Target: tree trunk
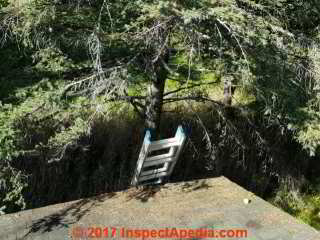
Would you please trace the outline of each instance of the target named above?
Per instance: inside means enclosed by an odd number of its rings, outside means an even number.
[[[146,104],[145,123],[147,129],[151,131],[153,141],[159,137],[159,130],[162,108],[163,102],[163,98],[165,83],[168,75],[168,71],[165,68],[160,58],[154,65],[154,76],[151,83],[149,87],[149,94],[146,100]],[[166,63],[168,63],[168,55],[162,60]]]
[[[223,98],[223,103],[227,106],[231,106],[232,102],[232,96],[233,94],[231,81],[226,80],[224,81]]]
[[[236,86],[232,86],[232,82],[226,80],[224,83],[223,100],[223,102],[225,106],[225,110],[226,116],[230,118],[234,118],[234,109],[231,107],[232,103],[232,99],[236,88],[234,87]]]

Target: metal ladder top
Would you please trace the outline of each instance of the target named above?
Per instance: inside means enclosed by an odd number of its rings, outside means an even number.
[[[151,136],[150,131],[147,131],[145,136],[139,156],[136,169],[131,184],[134,186],[140,185],[155,184],[162,183],[164,178],[170,176],[178,159],[185,142],[186,136],[181,125],[180,125],[176,132],[175,137],[156,141],[151,141]]]

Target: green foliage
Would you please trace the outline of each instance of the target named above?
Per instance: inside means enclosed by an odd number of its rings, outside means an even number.
[[[1,0],[0,3],[0,9],[9,5],[9,1],[7,0]]]
[[[62,51],[58,49],[50,48],[51,47],[43,49],[42,49],[36,52],[33,56],[34,60],[37,64],[36,63],[35,68],[38,72],[45,71],[52,73],[62,73],[72,69],[75,66],[70,59],[63,55]]]
[[[320,194],[319,181],[314,181],[314,183],[308,184],[308,191],[303,193],[299,193],[294,191],[291,191],[282,186],[277,192],[275,197],[269,201],[279,207],[280,207],[287,212],[296,217],[302,221],[310,225],[319,230],[320,230]]]
[[[15,157],[17,157],[19,152],[17,148],[15,143],[16,139],[16,129],[13,128],[11,115],[7,113],[13,107],[9,105],[0,106],[0,161],[0,190],[1,188],[0,197],[0,215],[4,211],[11,211],[19,209],[25,209],[25,204],[24,199],[22,195],[22,191],[26,184],[25,177],[22,172],[15,169],[10,166],[10,161]]]
[[[1,167],[0,174],[0,186],[1,192],[0,198],[1,196],[0,207],[0,215],[6,213],[4,212],[9,212],[16,211],[21,209],[25,209],[26,205],[25,200],[22,193],[25,187],[27,186],[26,181],[26,177],[20,172],[9,166]]]
[[[16,91],[15,98],[20,103],[16,105],[7,104],[1,105],[0,118],[0,169],[1,183],[0,206],[3,207],[2,211],[9,212],[15,211],[26,207],[23,196],[23,192],[27,185],[26,173],[19,171],[11,166],[11,162],[18,157],[27,159],[34,155],[39,155],[44,151],[48,151],[47,161],[53,161],[59,158],[62,153],[61,150],[67,146],[72,144],[83,135],[87,134],[88,128],[87,119],[85,122],[82,118],[88,119],[85,112],[81,109],[84,103],[82,100],[72,104],[72,106],[65,108],[64,102],[60,100],[60,94],[63,87],[63,82],[53,81],[45,79],[31,87],[24,88]]]
[[[315,156],[317,152],[318,150],[319,152],[320,140],[320,129],[319,125],[320,121],[320,117],[319,112],[317,112],[307,109],[303,109],[300,113],[300,115],[305,117],[306,118],[299,122],[301,125],[296,126],[295,130],[297,131],[297,139],[310,154],[311,156]],[[288,126],[291,127],[291,125]]]

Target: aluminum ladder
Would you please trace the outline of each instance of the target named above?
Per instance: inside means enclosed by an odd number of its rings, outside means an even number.
[[[143,142],[136,168],[131,184],[135,186],[141,185],[158,184],[162,183],[165,178],[170,176],[178,159],[185,142],[186,136],[181,125],[180,125],[176,132],[175,137],[156,141],[151,141],[151,136],[150,131],[147,131]]]

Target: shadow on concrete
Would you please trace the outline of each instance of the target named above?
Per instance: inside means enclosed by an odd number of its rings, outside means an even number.
[[[146,202],[151,198],[155,196],[157,192],[158,192],[163,188],[168,188],[164,185],[158,185],[154,186],[144,186],[137,189],[129,193],[127,200],[129,201],[133,199],[138,200],[139,200],[142,202]]]
[[[117,193],[108,193],[93,198],[89,198],[80,200],[70,205],[56,213],[46,216],[40,219],[32,222],[29,232],[22,238],[25,238],[34,233],[41,233],[50,232],[56,229],[61,228],[68,228],[70,224],[73,224],[77,222],[84,216],[94,207],[98,206],[107,199],[113,198]]]
[[[140,187],[130,192],[129,193],[127,199],[129,201],[133,199],[138,200],[142,202],[146,202],[151,198],[155,197],[156,194],[162,189],[166,189],[169,187],[166,185],[149,185],[151,186],[146,186]],[[182,185],[182,191],[186,192],[190,192],[199,190],[204,189],[208,189],[212,187],[207,183],[206,179],[200,179],[202,180],[197,180],[193,182],[187,182]]]
[[[182,190],[188,192],[196,191],[199,190],[204,189],[208,189],[212,187],[213,186],[211,186],[207,183],[206,179],[201,179],[203,180],[197,180],[193,182],[187,182],[182,185]]]

